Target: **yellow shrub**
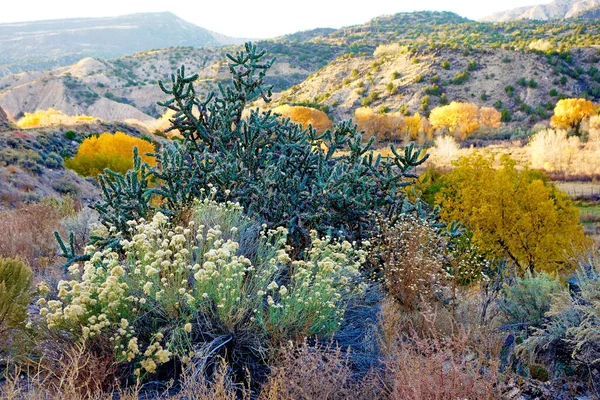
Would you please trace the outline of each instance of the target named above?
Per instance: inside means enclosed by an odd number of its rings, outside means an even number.
[[[39,110],[34,113],[25,113],[23,117],[17,121],[17,127],[24,129],[30,129],[58,125],[74,125],[82,123],[92,122],[96,119],[91,116],[82,115],[70,116],[61,111],[51,108],[47,110]]]
[[[137,147],[142,160],[151,165],[156,165],[156,160],[153,158],[144,154],[156,151],[154,145],[142,139],[130,136],[120,132],[114,134],[108,133],[104,133],[97,137],[89,137],[83,141],[75,157],[65,160],[65,166],[84,176],[96,176],[101,173],[106,167],[116,172],[123,173],[133,168],[133,148]]]

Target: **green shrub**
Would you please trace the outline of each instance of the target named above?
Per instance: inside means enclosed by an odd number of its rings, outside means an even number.
[[[18,259],[0,257],[0,338],[5,338],[10,335],[9,330],[20,327],[27,317],[27,308],[31,299],[30,287],[32,278],[32,271],[25,263]],[[4,340],[0,339],[0,344]]]
[[[396,89],[395,85],[391,82],[389,82],[386,86],[386,90],[391,94],[395,94],[396,90]]]
[[[69,140],[75,140],[77,136],[77,134],[76,132],[72,130],[69,130],[65,132],[65,138]]]
[[[421,98],[421,103],[420,110],[425,111],[427,111],[429,108],[431,101],[430,96],[428,95],[426,95]]]
[[[425,87],[424,92],[425,94],[429,95],[433,95],[438,96],[441,94],[441,90],[439,86],[435,85],[433,85]]]
[[[514,95],[515,90],[513,86],[511,85],[509,85],[505,87],[505,91],[508,96],[511,97]]]
[[[459,85],[465,83],[469,78],[469,73],[468,71],[465,71],[457,73],[453,79],[453,83],[456,85]]]
[[[540,364],[530,364],[528,367],[531,378],[544,382],[548,381],[550,379],[550,375],[548,369],[542,365]]]
[[[447,97],[446,93],[442,93],[439,100],[439,104],[442,105],[448,105],[449,103],[449,101]]]
[[[512,115],[509,109],[502,109],[501,112],[501,122],[510,122],[512,119]]]
[[[596,373],[600,372],[600,313],[600,264],[594,256],[590,261],[580,263],[574,282],[579,290],[567,292],[563,290],[557,293],[552,299],[551,307],[546,315],[548,321],[541,328],[535,329],[533,335],[526,339],[518,350],[529,353],[537,354],[546,352],[566,354],[574,365],[582,364],[596,369]]]
[[[505,324],[520,330],[525,330],[529,327],[541,327],[546,313],[550,310],[551,301],[553,296],[559,294],[565,290],[560,281],[555,277],[543,272],[534,273],[535,275],[528,271],[523,277],[515,277],[514,282],[505,285],[502,290],[502,297],[499,302],[499,306],[503,313]]]
[[[467,70],[469,71],[473,71],[477,69],[477,65],[476,61],[470,61],[468,65],[468,66]]]
[[[194,204],[188,225],[173,225],[165,215],[159,212],[149,221],[128,221],[133,234],[131,240],[122,240],[123,258],[114,252],[91,247],[86,250],[93,257],[82,265],[74,264],[69,268],[70,281],[60,281],[58,285],[58,300],[40,300],[41,310],[50,329],[69,332],[84,340],[110,340],[114,345],[117,362],[131,365],[144,375],[154,373],[160,365],[173,360],[187,365],[190,352],[213,338],[234,336],[238,346],[242,346],[246,337],[265,345],[269,341],[278,343],[313,336],[327,338],[338,330],[343,320],[346,306],[365,289],[359,269],[367,254],[346,241],[321,238],[313,231],[303,259],[292,261],[287,244],[287,230],[283,228],[268,230],[244,215],[240,205],[229,202],[225,204],[206,199]]]
[[[441,63],[441,67],[446,70],[450,69],[450,62],[448,61],[444,61]]]

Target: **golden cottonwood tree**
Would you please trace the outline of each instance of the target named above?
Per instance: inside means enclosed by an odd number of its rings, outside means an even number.
[[[479,116],[480,124],[485,127],[492,128],[497,128],[501,126],[501,121],[502,115],[499,111],[492,107],[481,107],[479,111]]]
[[[453,171],[446,175],[441,189],[435,196],[435,202],[441,206],[441,217],[447,221],[457,220],[463,222],[468,229],[472,231],[474,242],[492,259],[509,259],[523,270],[536,270],[553,271],[570,269],[569,256],[582,249],[588,244],[579,220],[578,211],[566,194],[547,183],[539,173],[526,169],[521,171],[517,170],[515,161],[507,156],[501,157],[499,170],[494,167],[494,156],[475,153],[457,160]]]
[[[434,108],[430,114],[429,120],[434,129],[440,129],[447,130],[450,134],[454,135],[459,139],[463,140],[480,127],[479,112],[477,105],[469,103],[452,102],[448,105]]]
[[[133,148],[137,147],[142,160],[146,162],[150,165],[156,165],[156,161],[154,158],[145,154],[154,152],[155,148],[153,144],[145,140],[127,135],[121,132],[116,132],[114,135],[110,133],[103,133],[97,137],[93,136],[86,139],[81,143],[77,153],[73,158],[65,160],[65,166],[84,176],[96,176],[108,168],[115,172],[124,173],[133,167]]]
[[[467,103],[453,102],[448,105],[434,108],[431,112],[429,120],[434,129],[444,130],[453,135],[458,139],[463,140],[481,127],[494,128],[500,127],[502,114],[494,108],[490,107],[482,107],[480,110],[477,105],[472,103]]]
[[[327,115],[322,111],[311,107],[297,106],[283,105],[273,109],[273,112],[280,114],[284,117],[288,117],[291,121],[301,125],[306,129],[310,124],[318,132],[322,132],[328,129],[333,125],[332,122]]]
[[[360,130],[364,130],[368,136],[375,136],[377,140],[393,140],[399,138],[399,133],[405,124],[403,116],[399,113],[389,113],[383,114],[377,113],[372,109],[368,107],[361,107],[355,110],[354,119]]]
[[[597,114],[596,108],[590,100],[570,98],[572,99],[563,99],[558,101],[554,110],[554,114],[551,119],[551,125],[556,128],[561,129],[573,129],[576,135],[580,135],[581,124],[592,116]]]

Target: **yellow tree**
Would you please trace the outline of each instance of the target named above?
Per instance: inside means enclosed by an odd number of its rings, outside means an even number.
[[[404,119],[404,125],[403,129],[406,136],[412,140],[416,140],[419,136],[420,131],[421,133],[422,127],[422,119],[423,119],[419,113],[415,113],[413,116],[409,116]]]
[[[501,123],[501,117],[502,117],[501,113],[492,107],[481,107],[479,111],[479,118],[481,126],[489,128],[496,128],[500,127]]]
[[[475,153],[455,161],[454,170],[445,176],[441,189],[435,196],[435,203],[441,206],[441,216],[445,221],[459,220],[473,233],[473,241],[485,252],[490,259],[509,259],[523,270],[536,270],[553,271],[570,268],[569,257],[584,248],[588,243],[578,217],[578,211],[566,194],[545,181],[545,177],[536,172],[527,169],[519,171],[515,166],[516,162],[507,156],[502,156],[499,170],[494,167],[494,156]]]
[[[592,116],[597,114],[595,106],[591,101],[584,99],[578,99],[573,98],[569,99],[563,99],[558,101],[554,110],[554,115],[551,119],[552,126],[559,129],[574,129],[576,135],[580,135],[581,124]]]
[[[147,156],[146,153],[152,153],[156,150],[153,144],[145,140],[127,135],[121,132],[116,132],[114,135],[110,133],[103,133],[97,137],[93,136],[86,139],[81,143],[77,153],[73,158],[65,160],[65,166],[84,176],[96,176],[108,168],[115,172],[124,173],[133,167],[133,148],[137,147],[142,160],[146,162],[150,165],[156,165],[155,157]]]
[[[301,125],[306,129],[310,124],[318,132],[322,132],[328,129],[333,125],[332,122],[327,115],[322,111],[311,107],[297,106],[283,105],[273,109],[273,112],[280,114],[284,117],[288,117],[291,121]]]
[[[404,125],[404,118],[399,112],[381,114],[368,107],[361,107],[355,110],[354,119],[360,130],[364,130],[369,136],[374,136],[379,140],[390,140],[395,138]]]
[[[452,102],[448,105],[434,108],[430,114],[429,121],[434,129],[445,130],[454,135],[459,139],[463,140],[480,127],[479,112],[477,105],[469,103]]]

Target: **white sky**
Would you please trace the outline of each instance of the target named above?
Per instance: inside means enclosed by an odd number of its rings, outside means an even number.
[[[249,38],[266,38],[321,27],[338,28],[344,26],[364,23],[376,16],[420,10],[452,11],[471,19],[477,19],[494,12],[521,6],[547,2],[550,0],[506,0],[497,3],[479,0],[350,0],[204,0],[183,1],[179,0],[97,0],[2,0],[0,23],[66,18],[115,16],[134,13],[170,11],[189,22],[214,31],[231,36]]]

